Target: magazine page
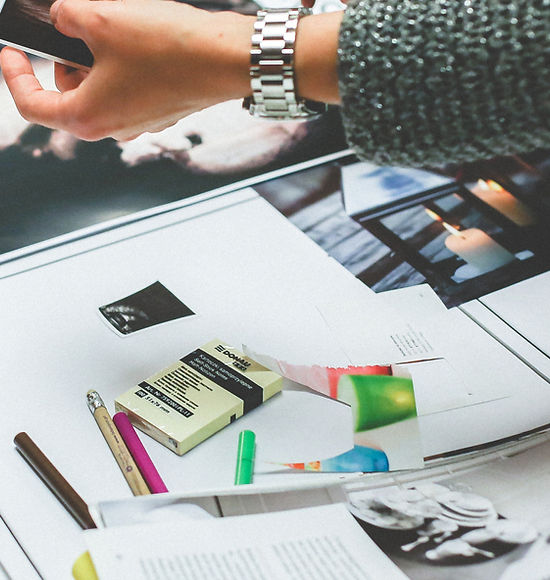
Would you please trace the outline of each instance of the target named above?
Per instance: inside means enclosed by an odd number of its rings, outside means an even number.
[[[337,578],[344,580],[386,578],[390,580],[407,578],[362,531],[342,503],[326,506],[254,515],[202,520],[175,522],[145,526],[130,526],[88,531],[85,536],[97,572],[103,580],[123,578],[167,580],[175,576],[182,578],[236,579],[240,580],[326,578]]]
[[[547,460],[550,449],[550,443],[546,437],[546,442],[520,453],[499,457],[473,468],[453,475],[453,467],[449,466],[446,474],[433,478],[371,490],[355,490],[348,494],[350,508],[368,534],[412,580],[461,580],[465,578],[477,580],[542,580],[550,575],[550,492],[544,483],[550,476],[550,466]]]

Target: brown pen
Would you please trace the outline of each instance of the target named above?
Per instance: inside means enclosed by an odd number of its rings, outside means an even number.
[[[99,394],[94,390],[89,390],[86,395],[88,406],[128,484],[131,490],[134,495],[149,495],[150,491],[134,460],[109,414]]]
[[[96,526],[89,512],[87,504],[84,501],[32,440],[28,434],[24,432],[19,432],[14,439],[14,443],[18,451],[24,458],[52,492],[75,519],[83,529],[88,529],[95,528]]]

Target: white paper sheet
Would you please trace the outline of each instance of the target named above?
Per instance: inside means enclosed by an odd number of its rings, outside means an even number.
[[[386,364],[414,360],[436,358],[442,356],[442,351],[428,332],[428,327],[418,321],[413,312],[414,305],[396,307],[386,297],[387,293],[376,294],[366,293],[347,294],[345,300],[337,295],[337,288],[327,301],[317,301],[315,305],[330,331],[353,365]],[[442,305],[437,297],[433,304],[438,311]],[[414,288],[411,298],[419,292]]]
[[[124,577],[139,580],[153,577],[159,580],[203,578],[214,580],[257,580],[264,579],[299,580],[319,578],[337,578],[344,580],[388,578],[393,579],[405,579],[404,575],[379,549],[354,520],[342,503],[333,505],[264,514],[196,521],[190,526],[188,522],[109,528],[87,532],[86,539],[96,570],[102,580],[119,580]]]
[[[456,308],[448,310],[428,284],[379,293],[374,301],[360,300],[355,303],[348,301],[335,310],[325,305],[320,309],[330,329],[337,337],[341,346],[356,364],[361,353],[375,353],[380,359],[401,364],[395,370],[399,375],[399,367],[405,368],[413,377],[419,415],[425,415],[481,403],[509,396],[515,392],[514,382],[509,379],[515,375],[519,377],[526,371],[522,362],[512,355],[474,322]],[[376,328],[377,332],[361,332],[361,327]],[[354,318],[360,322],[354,325]]]
[[[168,493],[135,497],[120,500],[104,501],[90,506],[91,515],[99,528],[146,523],[161,522],[165,523],[169,520],[181,520],[184,516],[194,519],[208,517],[223,517],[280,511],[346,502],[346,495],[341,485],[317,486],[312,482],[311,487],[300,489],[293,488],[290,479],[288,487],[282,482],[276,489],[272,486],[246,485],[224,489],[208,490],[190,494]]]
[[[45,578],[69,579],[72,562],[83,550],[77,525],[16,452],[11,441],[18,431],[26,431],[86,501],[130,496],[130,492],[87,408],[84,395],[89,388],[98,389],[112,414],[114,397],[216,336],[239,347],[243,342],[309,360],[319,357],[337,364],[347,362],[310,301],[324,294],[326,278],[344,294],[349,283],[356,288],[357,281],[264,201],[247,191],[227,198],[225,208],[220,208],[220,199],[204,203],[201,211],[194,205],[161,220],[165,227],[148,229],[149,223],[142,223],[142,234],[136,234],[136,224],[128,228],[132,237],[123,240],[125,230],[119,231],[120,241],[3,279],[0,288],[0,314],[3,350],[0,362],[5,396],[10,396],[0,426],[2,467],[12,475],[0,483],[0,509]],[[142,440],[169,489],[179,491],[233,485],[237,433],[274,407],[266,404],[180,458],[146,436]],[[118,296],[124,296],[159,279],[198,314],[122,338],[110,331],[97,314],[97,308]],[[294,451],[303,450],[302,443],[320,444],[318,423],[294,423],[285,425],[299,442]],[[277,441],[258,438],[258,456]],[[307,485],[311,474],[296,474],[296,485]],[[327,422],[334,451],[341,448]],[[324,482],[340,480],[342,476],[319,475]],[[40,522],[48,522],[50,534],[42,534]],[[256,479],[288,477],[260,473]],[[352,433],[346,432],[344,447]]]
[[[8,528],[3,520],[0,517],[0,580],[16,580],[20,578],[28,580],[40,580],[40,577]]]

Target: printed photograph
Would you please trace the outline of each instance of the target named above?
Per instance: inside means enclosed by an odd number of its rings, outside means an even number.
[[[292,166],[347,149],[338,108],[331,108],[322,118],[299,123],[254,119],[243,109],[241,100],[223,103],[190,116],[160,133],[147,133],[132,141],[122,143],[107,139],[94,143],[83,142],[66,133],[27,123],[18,113],[0,73],[0,174],[3,185],[0,198],[3,210],[0,222],[0,264],[11,252],[92,226],[101,227],[114,219],[131,220],[133,214],[168,204],[222,187],[230,188],[242,180],[260,180],[262,174],[276,170],[291,171]],[[39,52],[56,55],[68,61],[91,64],[91,56],[84,44],[58,34],[49,22],[49,8],[53,0],[0,0],[0,49],[3,42],[32,47]],[[247,0],[191,0],[194,6],[213,11],[230,10],[253,15],[261,4]],[[32,62],[39,78],[52,86],[52,63],[44,59],[32,57]],[[319,0],[316,11],[328,11],[340,7],[335,0]],[[85,54],[83,60],[75,56],[82,48]]]
[[[275,170],[288,171],[292,165],[344,150],[346,146],[338,110],[334,109],[319,119],[303,122],[275,122],[253,118],[242,107],[241,101],[231,101],[209,108],[183,119],[174,126],[159,133],[147,133],[132,141],[122,142],[106,139],[96,142],[82,141],[63,131],[52,130],[25,122],[16,110],[6,85],[0,77],[0,174],[1,178],[0,263],[10,252],[91,226],[101,227],[113,219],[131,220],[133,214],[185,199],[221,187],[231,188],[243,179],[260,180],[264,173]],[[52,63],[36,57],[33,62],[39,76],[46,77],[51,74]]]
[[[195,314],[190,308],[183,303],[161,283],[157,281],[149,286],[133,294],[104,306],[99,307],[100,313],[113,328],[121,334],[127,335],[142,329],[165,322],[189,316]]]
[[[428,282],[447,306],[456,306],[550,269],[550,151],[537,151],[525,156],[492,160],[459,167],[453,166],[428,170],[394,167],[382,167],[359,161],[352,156],[318,167],[258,184],[255,189],[291,221],[370,288],[377,292]]]
[[[550,572],[550,497],[546,486],[539,484],[549,476],[549,468],[545,459],[550,449],[550,443],[546,442],[510,457],[496,459],[464,473],[431,481],[421,481],[410,485],[388,487],[375,490],[353,491],[348,494],[348,503],[350,510],[368,534],[411,580],[461,580],[465,578],[473,580],[544,580]]]

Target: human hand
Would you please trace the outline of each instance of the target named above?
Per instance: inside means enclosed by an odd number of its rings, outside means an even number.
[[[12,48],[5,48],[0,55],[0,64],[5,79],[20,112],[28,121],[68,131],[85,140],[97,140],[109,136],[121,140],[130,139],[144,132],[162,130],[186,115],[222,101],[246,96],[249,92],[249,47],[254,18],[233,13],[212,13],[171,1],[127,0],[123,2],[104,0],[58,0],[51,8],[52,20],[59,31],[68,36],[82,39],[94,54],[94,63],[89,72],[55,64],[55,77],[59,92],[44,90],[35,76],[29,59],[22,53]]]

